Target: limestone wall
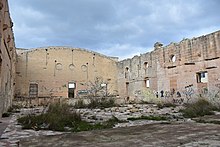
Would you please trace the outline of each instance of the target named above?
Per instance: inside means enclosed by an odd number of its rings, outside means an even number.
[[[15,61],[16,57],[15,50],[14,37],[12,29],[13,25],[12,21],[10,17],[8,5],[8,1],[6,0],[0,0],[0,117],[3,112],[7,111],[8,108],[11,104],[12,100],[14,96],[15,74]]]
[[[78,92],[81,93],[90,92],[94,94],[95,88],[100,88],[102,89],[100,94],[106,95],[107,94],[112,94],[117,95],[117,75],[114,73],[117,73],[117,69],[116,62],[115,58],[108,57],[97,53],[81,49],[76,48],[62,47],[50,47],[46,48],[42,48],[29,50],[17,49],[17,53],[16,84],[16,97],[30,97],[30,84],[37,84],[38,88],[37,97],[78,97]],[[73,84],[73,96],[68,95],[70,89],[69,84]],[[103,88],[99,87],[102,84]]]
[[[191,39],[184,39],[178,43],[172,43],[164,47],[160,43],[156,43],[152,52],[133,57],[132,59],[127,59],[119,62],[118,65],[119,71],[118,75],[119,89],[119,94],[124,97],[129,97],[134,99],[143,97],[143,89],[152,91],[152,93],[158,92],[158,96],[169,97],[173,96],[177,97],[177,92],[179,92],[181,96],[187,96],[187,94],[197,94],[203,92],[208,89],[210,91],[220,91],[220,57],[220,31],[217,32]],[[146,88],[146,80],[144,79],[149,79],[149,87]],[[146,62],[148,63],[146,68]],[[127,74],[129,76],[124,76]],[[199,77],[204,76],[206,77]]]
[[[69,83],[75,83],[74,97],[77,97],[78,92],[90,91],[94,91],[94,85],[107,85],[107,90],[102,91],[104,95],[108,93],[118,95],[126,100],[141,100],[146,97],[171,98],[182,97],[187,98],[200,93],[204,93],[204,90],[215,91],[220,91],[220,75],[219,71],[220,59],[220,31],[218,31],[207,35],[191,39],[184,39],[178,43],[172,43],[163,47],[162,43],[155,43],[153,51],[136,56],[132,58],[117,62],[114,58],[109,57],[93,52],[87,51],[87,50],[64,47],[51,47],[28,50],[22,49],[17,49],[17,53],[16,92],[16,97],[30,97],[30,84],[37,84],[38,87],[37,97],[69,97]],[[97,78],[99,82],[95,82]]]
[[[142,54],[139,56],[135,56],[131,59],[128,59],[118,62],[118,79],[119,95],[124,98],[128,100],[138,99],[143,97],[142,91],[150,89],[151,90],[157,89],[157,75],[156,71],[157,67],[157,59],[156,61],[157,56],[153,53],[155,52],[151,52],[149,53]]]

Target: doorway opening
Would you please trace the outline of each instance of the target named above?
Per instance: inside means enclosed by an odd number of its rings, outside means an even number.
[[[74,98],[75,96],[75,92],[76,86],[75,82],[69,82],[68,85],[68,97],[70,98]]]

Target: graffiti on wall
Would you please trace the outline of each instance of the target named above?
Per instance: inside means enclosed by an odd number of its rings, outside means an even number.
[[[213,87],[205,88],[201,89],[198,91],[199,97],[208,99],[212,102],[215,103],[219,103],[220,99],[220,83],[215,84]]]
[[[142,93],[141,90],[135,90],[134,94],[137,99],[139,96],[141,96]]]
[[[40,92],[48,92],[50,96],[54,93],[57,93],[62,92],[62,87],[59,87],[49,88],[45,86],[43,86],[40,88]]]
[[[166,99],[172,99],[172,102],[176,104],[182,104],[184,101],[184,97],[183,99],[182,95],[180,91],[175,91],[177,90],[173,89],[170,91],[166,91],[162,90],[158,93],[157,91],[155,95],[158,97],[162,98],[163,100],[163,98]]]
[[[183,90],[183,94],[184,94],[187,101],[187,104],[192,98],[192,97],[195,93],[193,86],[193,84],[189,85],[184,87],[186,88]]]
[[[156,96],[161,98],[164,99],[172,99],[173,103],[177,104],[181,104],[184,103],[185,98],[187,103],[191,100],[191,99],[195,93],[193,86],[193,84],[187,86],[186,85],[184,89],[180,91],[173,89],[169,90],[171,91],[167,91],[161,90],[160,92],[156,92],[155,96],[156,94]]]
[[[156,100],[156,102],[158,98],[161,100],[166,100],[166,99],[173,102],[174,104],[178,104],[189,103],[194,98],[203,97],[208,98],[214,102],[220,100],[220,83],[218,84],[214,84],[216,85],[212,88],[208,88],[210,89],[205,88],[201,89],[196,92],[194,85],[192,84],[185,86],[182,90],[178,90],[172,89],[169,91],[162,90],[160,91],[153,91],[149,89],[138,90],[134,91],[135,98],[141,98],[144,100],[142,101],[152,102]]]

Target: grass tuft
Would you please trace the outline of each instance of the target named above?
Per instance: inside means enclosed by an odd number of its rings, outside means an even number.
[[[170,103],[158,103],[157,106],[158,108],[162,109],[166,107],[171,107],[175,108],[177,106],[175,104],[168,102]]]
[[[214,114],[213,110],[214,111],[219,109],[207,100],[205,99],[199,99],[199,100],[193,103],[187,104],[186,103],[186,108],[179,111],[182,112],[184,117],[188,118],[192,118],[206,115],[212,115]]]
[[[128,120],[134,121],[135,120],[151,120],[158,121],[169,120],[165,117],[163,116],[145,116],[141,115],[143,116],[136,118],[132,117],[127,119]]]
[[[18,121],[22,126],[23,129],[45,130],[62,131],[70,131],[75,132],[92,130],[99,129],[112,128],[115,124],[121,122],[115,117],[113,117],[107,121],[102,123],[95,124],[91,124],[85,121],[81,120],[81,118],[80,114],[76,113],[75,111],[71,111],[71,107],[69,105],[63,104],[64,105],[56,104],[51,104],[49,107],[48,112],[38,115],[29,115],[19,118]]]
[[[115,99],[113,98],[90,98],[90,102],[87,104],[84,103],[83,99],[80,99],[75,103],[74,108],[88,108],[92,109],[99,108],[107,108],[117,106],[116,102],[115,104]]]

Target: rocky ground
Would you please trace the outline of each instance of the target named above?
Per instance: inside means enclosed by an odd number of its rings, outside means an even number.
[[[0,146],[36,146],[40,147],[53,146],[121,146],[220,146],[220,125],[209,123],[215,121],[220,121],[220,115],[208,116],[201,118],[196,118],[202,120],[203,123],[197,123],[189,119],[184,119],[178,111],[180,107],[173,108],[171,107],[167,107],[160,109],[155,105],[128,104],[130,105],[124,105],[120,107],[107,108],[103,109],[76,109],[82,115],[83,119],[92,123],[105,121],[112,117],[113,115],[121,120],[127,120],[127,118],[153,115],[162,115],[168,117],[170,121],[136,120],[118,124],[112,129],[89,131],[77,133],[67,133],[47,131],[22,130],[20,125],[17,124],[17,116],[24,115],[31,113],[41,113],[44,108],[22,109],[20,113],[16,113],[9,118],[3,120],[0,124],[0,130],[4,130],[1,135],[0,142]]]
[[[179,111],[182,107],[180,106],[173,108],[175,107],[165,107],[161,109],[158,108],[157,105],[149,104],[129,104],[125,105],[121,105],[120,107],[116,107],[100,109],[77,109],[76,111],[80,113],[82,117],[83,120],[87,120],[86,121],[91,123],[100,122],[106,121],[114,116],[118,118],[120,120],[126,120],[129,118],[138,118],[142,116],[164,116],[168,118],[169,118],[170,121],[182,120],[184,119]],[[121,127],[138,125],[139,124],[141,125],[146,123],[150,123],[153,121],[148,121],[150,120],[146,121],[142,121],[142,123],[138,123],[141,121],[130,121],[126,123],[121,123],[115,126],[117,127]]]

